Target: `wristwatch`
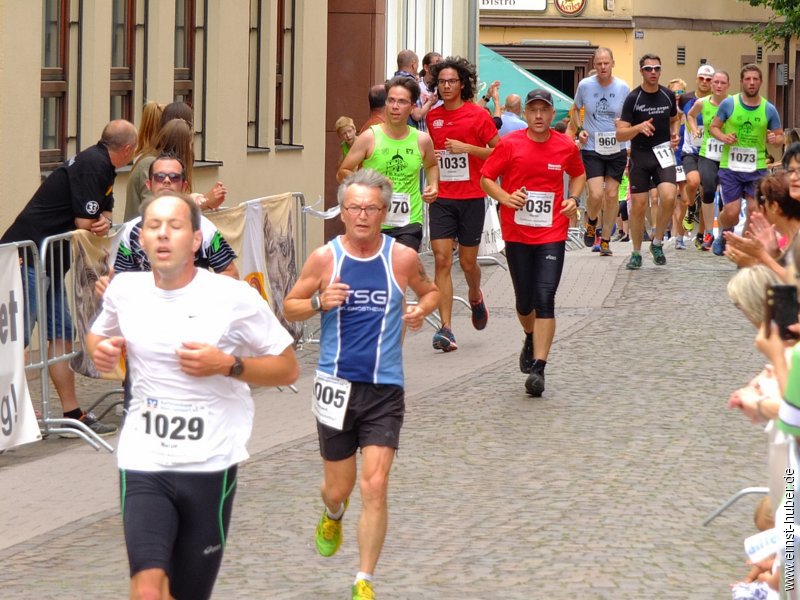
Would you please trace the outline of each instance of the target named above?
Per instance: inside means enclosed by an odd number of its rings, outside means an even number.
[[[482,97],[485,102],[489,102],[491,100],[491,96],[489,95],[486,95]]]
[[[311,299],[311,309],[317,312],[322,312],[322,307],[320,295],[318,291],[316,291],[312,294]]]
[[[242,360],[239,356],[233,355],[234,363],[231,367],[228,374],[229,377],[238,377],[242,375],[244,370],[244,364]]]
[[[569,195],[568,198],[568,199],[572,199],[575,201],[576,205],[578,205],[580,204],[580,200],[577,196],[573,195]]]

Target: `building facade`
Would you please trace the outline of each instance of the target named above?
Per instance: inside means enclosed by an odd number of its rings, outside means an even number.
[[[662,84],[673,78],[683,78],[692,90],[698,66],[707,63],[731,73],[731,91],[738,91],[739,71],[743,64],[754,62],[765,72],[762,94],[776,105],[787,127],[796,127],[800,108],[795,92],[795,82],[799,76],[797,43],[792,41],[786,51],[769,52],[744,34],[720,35],[721,31],[747,24],[765,22],[772,13],[735,0],[699,3],[694,0],[674,0],[667,2],[656,0],[481,0],[479,41],[572,96],[578,82],[591,68],[591,58],[595,48],[603,46],[613,49],[616,65],[615,74],[634,86],[639,84],[638,58],[647,52],[661,56],[663,67]],[[782,64],[788,64],[788,78],[781,79]]]
[[[4,201],[0,205],[0,229],[5,230],[32,195],[46,173],[67,158],[96,142],[105,123],[114,118],[125,118],[139,125],[142,108],[147,99],[166,104],[176,99],[188,102],[194,109],[194,188],[202,192],[221,179],[228,189],[228,206],[253,198],[287,191],[302,192],[313,202],[324,193],[325,112],[319,96],[325,91],[327,41],[326,1],[317,0],[45,0],[38,1],[0,0],[0,163],[0,177],[4,182]],[[115,181],[115,221],[123,219],[127,173],[123,168]],[[322,224],[310,222],[312,246],[322,241]]]

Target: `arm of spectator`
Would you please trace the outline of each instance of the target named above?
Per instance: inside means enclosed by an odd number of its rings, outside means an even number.
[[[218,274],[227,276],[239,280],[239,273],[234,261],[233,260],[222,270]]]
[[[725,254],[728,258],[740,266],[752,266],[756,264],[763,264],[772,270],[784,280],[786,275],[786,270],[771,256],[763,242],[758,238],[754,236],[743,237],[731,232],[724,232],[723,234],[728,245]]]
[[[213,187],[209,191],[202,195],[198,204],[201,210],[217,210],[218,207],[224,203],[227,194],[227,190],[221,181],[217,181]]]
[[[759,329],[755,342],[756,347],[767,359],[771,363],[775,377],[779,385],[781,397],[785,394],[786,383],[788,374],[788,367],[785,354],[786,346],[779,334],[777,325],[773,322],[763,324]],[[789,327],[790,330],[800,336],[800,325],[795,324]]]
[[[73,220],[77,229],[83,229],[89,231],[95,235],[102,237],[106,235],[112,224],[111,218],[112,214],[110,211],[105,211],[97,217],[92,219],[77,217]]]
[[[411,114],[412,119],[418,123],[423,121],[432,107],[435,105],[438,100],[438,94],[437,90],[434,90],[423,103],[421,106],[415,106]]]

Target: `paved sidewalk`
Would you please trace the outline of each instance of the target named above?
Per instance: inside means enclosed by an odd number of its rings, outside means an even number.
[[[456,304],[454,328],[460,350],[446,355],[430,350],[431,328],[407,336],[405,344],[408,412],[390,488],[390,526],[375,585],[380,598],[728,598],[728,584],[745,575],[742,539],[752,533],[753,499],[741,501],[706,529],[701,526],[704,516],[740,487],[765,484],[766,438],[758,429],[724,407],[729,393],[760,368],[762,361],[753,348],[754,331],[726,299],[725,284],[734,271],[731,263],[699,252],[667,250],[668,266],[656,268],[646,254],[642,271],[624,271],[627,244],[616,244],[614,257],[602,258],[586,250],[569,252],[557,301],[559,328],[547,369],[547,388],[541,400],[526,396],[517,364],[522,335],[513,310],[513,294],[507,272],[496,266],[484,267],[484,290],[491,316],[485,332],[472,331],[466,308]],[[250,446],[252,457],[241,469],[229,543],[214,598],[346,598],[357,566],[355,528],[360,502],[356,492],[345,520],[345,543],[337,556],[324,560],[313,551],[313,529],[322,507],[317,493],[321,470],[309,397],[315,347],[300,351],[303,372],[299,393],[257,390],[257,421]],[[4,598],[121,598],[127,595],[127,567],[118,512],[114,457],[73,440],[46,440],[0,456],[0,595]],[[455,274],[456,292],[464,295],[463,278]],[[92,390],[109,384],[81,383]]]

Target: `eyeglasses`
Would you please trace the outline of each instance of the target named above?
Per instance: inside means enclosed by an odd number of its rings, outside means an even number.
[[[184,180],[184,175],[181,173],[171,172],[173,173],[157,172],[152,175],[153,180],[159,183],[164,183],[167,179],[171,183],[176,183],[180,182]]]
[[[707,77],[699,76],[696,78],[700,81],[706,82],[707,83],[712,81],[712,79],[711,77]]]
[[[649,73],[650,72],[654,72],[658,73],[661,72],[662,68],[660,65],[646,65],[641,67],[641,71],[642,70]]]
[[[411,102],[409,100],[403,99],[387,98],[385,104],[391,106],[396,105],[402,107],[410,106]]]
[[[439,86],[451,86],[451,87],[455,85],[461,81],[460,79],[438,79],[437,82]]]
[[[373,216],[379,212],[383,210],[383,207],[372,205],[366,206],[352,205],[349,206],[343,207],[350,215],[355,216],[359,216],[363,210],[367,216]]]
[[[786,168],[784,171],[788,177],[797,176],[795,177],[800,177],[800,168]]]
[[[685,94],[685,90],[676,90],[675,89],[674,94],[678,95],[682,95]]]

